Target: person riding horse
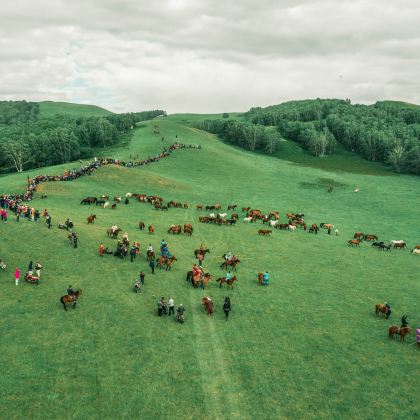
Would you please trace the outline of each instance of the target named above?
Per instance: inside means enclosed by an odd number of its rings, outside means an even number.
[[[67,289],[67,293],[69,297],[71,297],[72,300],[74,300],[74,296],[76,292],[73,289],[71,285],[69,285],[69,287]]]
[[[232,251],[228,251],[224,256],[225,260],[220,266],[220,268],[223,268],[223,266],[227,265],[227,261],[234,261],[235,259],[235,257]]]
[[[146,249],[146,252],[150,252],[149,251],[153,253],[154,252],[153,248],[151,244],[149,244]]]
[[[408,320],[407,315],[403,315],[401,321],[401,326],[400,328],[408,327]]]

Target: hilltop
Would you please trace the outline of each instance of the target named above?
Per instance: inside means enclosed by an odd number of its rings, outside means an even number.
[[[63,115],[73,117],[99,117],[106,116],[112,114],[112,112],[98,106],[92,105],[80,104],[64,102],[46,101],[41,101],[43,102],[38,102],[39,106],[39,117],[42,119],[48,119],[58,115]]]

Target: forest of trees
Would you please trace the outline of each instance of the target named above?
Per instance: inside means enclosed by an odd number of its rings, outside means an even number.
[[[48,119],[39,119],[39,104],[21,101],[0,102],[0,170],[4,172],[14,170],[20,172],[25,169],[33,168],[68,162],[80,158],[89,158],[95,155],[95,149],[102,148],[115,144],[120,140],[122,135],[134,128],[136,123],[162,115],[166,115],[165,111],[157,110],[134,113],[112,114],[101,117],[74,117],[62,115],[58,115]]]
[[[395,171],[420,174],[420,106],[395,102],[378,102],[373,105],[352,105],[349,100],[341,100],[317,99],[315,100],[293,101],[265,108],[253,108],[245,114],[245,119],[256,126],[275,127],[282,137],[296,142],[316,156],[322,156],[333,153],[337,143],[369,160],[382,162],[391,165]]]

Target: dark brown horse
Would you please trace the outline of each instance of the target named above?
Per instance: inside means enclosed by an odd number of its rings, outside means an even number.
[[[261,285],[262,287],[263,283],[263,274],[264,273],[260,272],[257,274],[259,285]]]
[[[191,236],[193,232],[193,228],[191,224],[184,224],[183,230],[184,228],[184,234],[187,235]]]
[[[175,234],[179,234],[177,235],[181,234],[181,230],[182,231],[181,225],[171,225],[171,226],[168,230],[167,232],[170,233]]]
[[[149,234],[153,234],[155,230],[155,229],[153,225],[150,225],[148,228],[148,230]]]
[[[96,218],[96,215],[91,215],[87,217],[87,223],[89,224],[93,224]]]
[[[411,333],[411,329],[410,327],[406,327],[398,328],[398,326],[390,326],[389,329],[389,338],[394,339],[394,336],[399,335],[400,335],[400,342],[404,342],[405,337],[406,335]]]
[[[240,264],[240,260],[235,258],[234,260],[227,260],[226,261],[225,256],[221,257],[225,259],[224,264],[220,267],[223,269],[228,269],[228,267],[231,267],[231,269],[236,271],[236,267],[239,262]]]
[[[212,299],[209,297],[203,297],[202,299],[202,303],[207,314],[207,315],[211,316],[214,312],[214,305]]]
[[[228,280],[227,281],[225,277],[222,277],[216,280],[216,281],[220,283],[219,288],[223,287],[222,286],[222,284],[226,283],[232,290],[233,288],[233,284],[236,280],[237,282],[237,278],[235,275]]]
[[[359,247],[359,246],[362,241],[363,240],[357,239],[353,239],[348,241],[348,246],[355,246]]]
[[[154,251],[148,250],[146,254],[146,257],[148,262],[151,261],[152,258],[156,256],[155,255]]]
[[[145,229],[145,225],[144,222],[140,221],[139,224],[139,228],[140,230],[144,230]]]
[[[65,310],[67,311],[67,309],[66,304],[71,303],[73,303],[73,309],[75,309],[78,298],[82,295],[82,290],[80,289],[76,291],[74,295],[65,295],[60,298],[60,301],[63,305]]]
[[[204,256],[207,254],[205,253],[210,253],[210,250],[209,249],[205,249],[199,248],[201,249],[196,249],[194,252],[195,257],[197,258],[198,255],[202,255]]]
[[[364,233],[360,232],[356,232],[354,235],[354,239],[363,239],[365,235]]]

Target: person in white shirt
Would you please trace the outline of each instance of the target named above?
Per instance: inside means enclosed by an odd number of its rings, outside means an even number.
[[[174,300],[171,296],[168,301],[169,311],[168,315],[174,314]]]

